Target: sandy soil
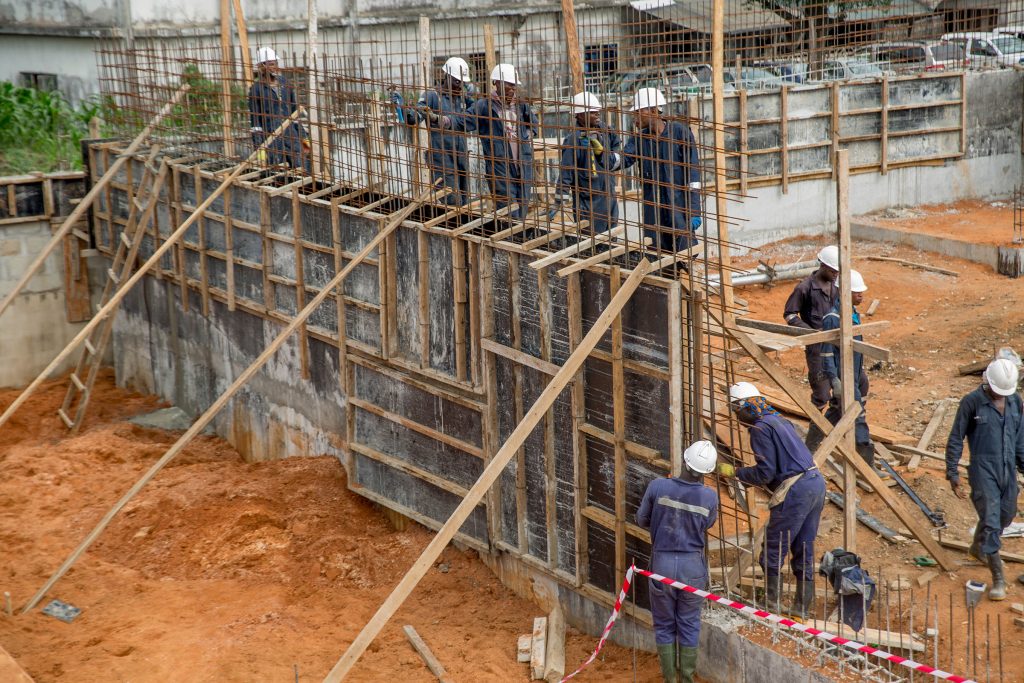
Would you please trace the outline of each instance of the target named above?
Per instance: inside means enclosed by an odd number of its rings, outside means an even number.
[[[70,626],[37,611],[12,619],[0,615],[0,642],[37,681],[268,681],[320,681],[432,537],[417,524],[395,532],[376,507],[346,490],[344,470],[333,457],[307,457],[248,464],[220,438],[200,437],[136,497],[50,595],[84,609]],[[0,586],[19,604],[27,600],[109,507],[177,438],[177,434],[131,426],[123,418],[158,407],[155,399],[116,390],[109,375],[100,381],[89,422],[81,435],[68,439],[53,414],[64,394],[64,382],[46,384],[0,435],[0,549]],[[515,660],[517,635],[529,632],[540,609],[505,589],[473,553],[450,548],[358,665],[354,681],[434,681],[401,632],[401,624],[413,624],[457,681],[528,681],[526,667]],[[581,680],[632,681],[634,652],[611,645]],[[567,666],[576,667],[596,644],[594,638],[572,631],[567,641]],[[659,670],[654,655],[636,652],[636,680],[654,680]],[[18,392],[0,391],[0,404],[8,405]]]
[[[902,230],[982,244],[1009,245],[1013,238],[1013,213],[1012,202],[1008,200],[988,202],[977,200],[968,200],[949,205],[936,205],[903,209],[889,209],[877,213],[856,217],[857,222],[896,228]]]

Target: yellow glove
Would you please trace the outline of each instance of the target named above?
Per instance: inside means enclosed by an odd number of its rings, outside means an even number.
[[[267,162],[268,156],[267,158],[267,153],[265,148],[260,148],[258,151],[257,158],[259,163],[265,165]]]
[[[735,477],[735,468],[731,464],[725,463],[720,463],[717,467],[718,474],[725,477]]]
[[[311,142],[309,138],[303,138],[301,142],[303,150],[307,153],[311,150]]]
[[[596,138],[590,138],[590,144],[595,154],[600,155],[604,153],[604,148],[602,143]]]

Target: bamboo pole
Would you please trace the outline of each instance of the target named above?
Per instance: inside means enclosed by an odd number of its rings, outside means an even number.
[[[165,466],[185,448],[195,436],[201,433],[227,403],[270,359],[284,343],[317,309],[358,265],[390,235],[410,214],[431,197],[434,190],[430,189],[423,193],[406,207],[392,217],[386,226],[306,305],[263,352],[130,489],[104,516],[97,525],[26,605],[22,614],[32,609],[99,536],[118,512]]]
[[[0,305],[0,316],[4,312],[41,267],[49,256],[78,222],[107,185],[116,175],[129,157],[135,153],[157,125],[171,110],[189,89],[189,85],[185,84],[181,86],[175,94],[121,154],[75,208],[30,266]]]
[[[101,324],[106,317],[113,314],[120,302],[137,282],[154,266],[158,264],[165,253],[176,245],[192,224],[201,218],[209,207],[252,162],[263,149],[280,135],[299,115],[303,108],[299,107],[255,150],[230,173],[221,184],[165,241],[154,253],[93,317],[91,321],[76,335],[58,355],[0,416],[0,427],[4,426],[13,414],[78,345],[88,338],[96,327]]]
[[[480,502],[550,407],[568,384],[641,283],[652,266],[645,260],[633,271],[587,334],[490,462],[470,491],[420,556],[325,678],[325,683],[337,683],[345,678],[360,657],[424,576],[461,526]]]

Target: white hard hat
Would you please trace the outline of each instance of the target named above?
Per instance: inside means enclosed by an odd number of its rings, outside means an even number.
[[[442,68],[443,73],[465,83],[471,82],[470,75],[470,69],[468,64],[464,59],[457,57],[451,57],[445,63]]]
[[[864,292],[868,289],[862,275],[856,270],[851,270],[850,273],[851,287],[851,291],[855,293]]]
[[[664,95],[659,89],[649,87],[640,89],[635,93],[633,104],[631,111],[635,111],[655,107],[660,108],[665,106],[667,102]]]
[[[731,402],[735,402],[762,395],[754,384],[747,382],[738,382],[730,387],[729,392],[729,397]]]
[[[683,459],[687,467],[697,473],[706,474],[714,471],[717,461],[717,453],[713,444],[705,439],[694,443],[685,450],[683,454]]]
[[[256,59],[257,64],[261,64],[270,61],[278,61],[278,55],[271,47],[262,47],[257,50]]]
[[[817,260],[824,265],[836,271],[840,270],[839,263],[839,251],[837,246],[833,245],[828,245],[820,250],[817,255]]]
[[[490,79],[492,82],[499,81],[516,85],[520,85],[517,72],[514,66],[506,63],[502,63],[495,66],[491,72]]]
[[[571,114],[576,114],[593,111],[599,111],[602,107],[599,99],[595,94],[587,92],[582,92],[577,94],[573,97]]]
[[[1004,358],[993,360],[984,372],[984,380],[993,392],[1001,396],[1009,396],[1016,392],[1019,375],[1018,367],[1011,361]]]

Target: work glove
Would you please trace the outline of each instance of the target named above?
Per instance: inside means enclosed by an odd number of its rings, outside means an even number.
[[[596,155],[601,155],[604,153],[605,149],[603,145],[600,140],[595,137],[589,139],[590,146]]]
[[[260,148],[257,153],[257,159],[260,164],[265,165],[267,164],[268,158],[267,152],[265,148]]]
[[[950,480],[951,489],[956,496],[961,499],[966,499],[968,496],[966,490],[962,486],[960,478],[957,477]]]
[[[841,400],[842,396],[842,382],[838,377],[830,378],[830,384],[833,396],[837,401]]]
[[[696,217],[691,218],[690,224],[693,231],[697,230],[701,227],[702,223],[702,218],[698,216],[694,216]]]
[[[404,103],[404,99],[402,95],[397,91],[392,91],[390,94],[390,98],[391,102],[398,106],[402,106]]]
[[[421,115],[432,125],[436,126],[440,120],[440,117],[433,111],[427,107],[421,107],[420,110]]]
[[[727,477],[735,477],[735,468],[733,465],[726,463],[721,463],[717,465],[717,471],[720,476]]]
[[[308,154],[311,149],[311,142],[309,138],[302,138],[301,143],[304,152]]]

